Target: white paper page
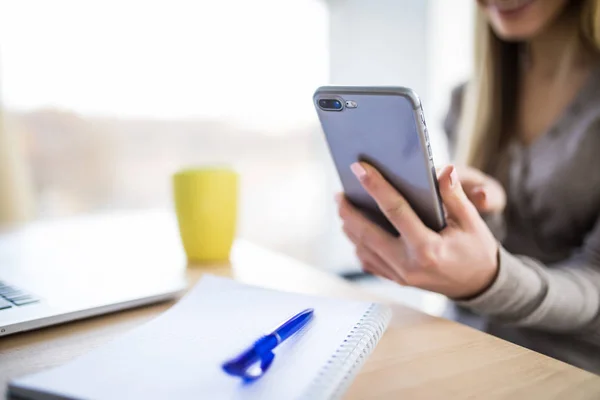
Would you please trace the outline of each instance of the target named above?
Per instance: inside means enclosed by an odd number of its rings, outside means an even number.
[[[17,385],[64,396],[95,399],[190,399],[207,398],[230,399],[278,399],[299,397],[308,387],[371,304],[272,291],[244,285],[228,279],[206,276],[178,303],[162,315],[103,347],[96,349],[66,365],[14,381]],[[275,350],[275,360],[266,374],[255,382],[246,385],[239,379],[225,374],[221,368],[222,363],[249,346],[260,336],[306,308],[315,308],[314,318],[301,333],[293,336]]]

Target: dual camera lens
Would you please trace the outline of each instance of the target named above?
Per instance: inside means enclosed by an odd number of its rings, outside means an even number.
[[[336,99],[320,99],[318,102],[320,108],[324,110],[340,111],[343,107],[343,105],[341,101]]]

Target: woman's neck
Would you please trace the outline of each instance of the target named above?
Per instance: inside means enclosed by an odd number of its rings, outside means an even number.
[[[554,23],[528,42],[528,68],[545,78],[553,80],[567,75],[571,72],[584,68],[588,68],[590,64],[590,52],[584,45],[581,40],[579,33],[579,13],[567,11],[564,15],[557,19]]]

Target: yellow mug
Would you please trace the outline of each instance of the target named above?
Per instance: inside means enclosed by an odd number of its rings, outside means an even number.
[[[187,169],[177,172],[173,177],[174,200],[182,242],[189,261],[196,262],[223,262],[228,260],[235,235],[237,214],[238,176],[233,170],[225,168],[212,168]]]

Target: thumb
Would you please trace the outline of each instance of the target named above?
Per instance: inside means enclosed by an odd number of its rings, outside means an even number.
[[[470,226],[474,226],[479,217],[479,215],[474,205],[467,197],[460,182],[456,168],[452,165],[447,165],[440,173],[438,177],[440,192],[443,202],[446,207],[448,215],[461,226],[465,227]]]

